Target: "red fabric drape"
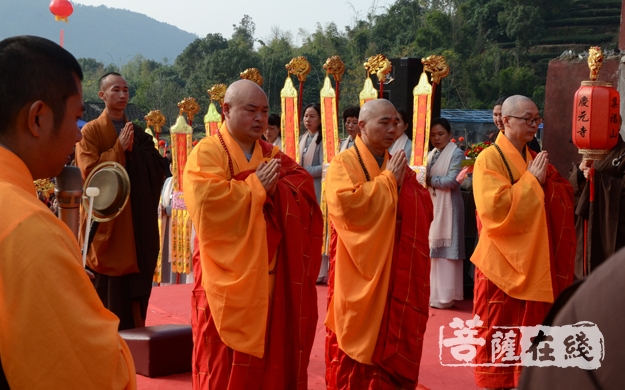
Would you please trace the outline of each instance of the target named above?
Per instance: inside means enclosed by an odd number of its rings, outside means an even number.
[[[374,389],[378,390],[395,389],[399,386],[410,390],[417,387],[420,362],[426,325],[428,317],[430,263],[428,237],[429,228],[433,217],[433,209],[429,193],[416,180],[416,174],[408,167],[400,193],[397,215],[395,240],[387,300],[373,357],[374,365],[366,365],[353,360],[338,347],[336,335],[326,328],[326,383],[328,389],[347,390]],[[334,269],[336,249],[336,231],[332,228],[328,293],[328,303],[334,291]]]
[[[264,209],[267,232],[269,259],[277,252],[273,298],[270,304],[264,357],[260,359],[231,349],[222,342],[215,327],[201,282],[202,275],[198,249],[194,254],[195,283],[192,300],[192,323],[194,339],[193,364],[193,389],[225,389],[229,390],[270,389],[307,389],[307,370],[313,343],[318,314],[315,282],[320,268],[321,256],[322,216],[317,204],[312,179],[307,172],[286,155],[279,153],[282,165],[279,182],[273,198],[267,197]],[[270,157],[273,146],[261,140],[264,157]],[[235,176],[233,180],[243,180],[254,172],[246,171]]]
[[[545,204],[550,246],[550,267],[554,299],[569,285],[573,282],[576,239],[573,215],[573,190],[569,182],[558,173],[554,166],[549,164],[546,181],[543,187],[545,194]],[[487,344],[477,349],[476,363],[492,363],[490,347],[493,333],[492,326],[533,326],[541,323],[552,305],[548,303],[518,300],[507,295],[486,277],[480,270],[476,268],[474,294],[474,314],[479,315],[484,324],[478,328],[478,337],[485,338]],[[521,372],[521,367],[475,367],[476,386],[488,388],[512,388],[517,387]],[[536,153],[529,151],[535,159]],[[478,229],[482,229],[478,219]]]

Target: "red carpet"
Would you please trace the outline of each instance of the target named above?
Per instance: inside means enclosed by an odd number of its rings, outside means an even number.
[[[472,301],[463,301],[454,309],[446,310],[430,309],[430,317],[425,335],[424,348],[421,364],[419,389],[440,390],[465,390],[480,389],[475,386],[472,367],[445,367],[440,365],[438,341],[440,325],[447,328],[455,316],[465,320],[470,319]],[[165,324],[190,324],[191,316],[190,312],[191,302],[191,285],[174,285],[153,288],[146,322],[147,326]],[[318,296],[319,318],[316,337],[311,356],[311,362],[309,366],[309,390],[325,390],[325,363],[324,358],[325,328],[323,324],[326,311],[326,286],[318,286]],[[156,378],[148,378],[137,374],[137,382],[139,390],[191,390],[191,377],[188,373]]]

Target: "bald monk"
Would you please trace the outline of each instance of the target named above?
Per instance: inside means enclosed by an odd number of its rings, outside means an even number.
[[[491,344],[494,326],[532,326],[540,324],[557,295],[573,281],[576,240],[573,217],[573,189],[548,161],[548,153],[544,151],[537,154],[527,147],[542,121],[537,107],[528,97],[516,95],[506,99],[502,106],[503,132],[499,134],[493,146],[486,149],[478,156],[474,170],[474,193],[478,217],[482,225],[477,246],[471,260],[476,265],[475,278],[474,311],[484,323],[478,330],[478,337],[486,339],[486,345],[478,348],[476,360],[478,364],[492,363]],[[476,384],[482,388],[509,389],[517,386],[522,367],[475,367]]]
[[[100,301],[83,267],[79,246],[71,230],[37,198],[33,180],[54,177],[61,173],[81,135],[77,122],[84,110],[81,82],[83,75],[80,65],[71,54],[52,41],[35,36],[19,36],[0,41],[0,73],[11,77],[0,77],[0,91],[13,91],[0,94],[0,172],[0,347],[0,389],[136,389],[135,367],[129,349],[117,330],[119,321]]]
[[[98,118],[87,123],[82,129],[83,139],[76,145],[76,162],[85,181],[94,168],[105,162],[115,162],[125,167],[130,180],[130,198],[123,210],[114,220],[99,224],[87,257],[87,264],[95,273],[94,285],[104,305],[120,318],[120,330],[145,326],[148,303],[151,292],[152,281],[160,247],[157,210],[161,191],[169,164],[159,153],[155,147],[151,136],[128,120],[124,112],[129,99],[128,84],[119,73],[106,73],[100,79],[98,96],[105,102],[105,108]],[[81,212],[80,240],[82,241],[88,214]]]
[[[362,108],[359,115],[360,136],[356,137],[354,146],[336,156],[330,164],[326,178],[329,216],[332,224],[331,267],[328,293],[329,305],[325,323],[327,327],[326,350],[326,383],[328,389],[354,390],[367,389],[414,389],[417,385],[423,338],[428,317],[429,289],[429,256],[428,233],[432,218],[432,202],[426,189],[417,182],[415,174],[407,165],[405,153],[401,150],[391,157],[387,150],[394,143],[398,129],[396,109],[389,101],[380,99],[367,102]]]
[[[217,135],[203,139],[192,151],[185,168],[183,184],[186,204],[197,232],[199,253],[195,254],[194,263],[195,283],[192,302],[192,321],[194,340],[193,363],[193,389],[237,390],[262,389],[307,390],[307,369],[318,317],[315,283],[319,272],[321,259],[322,216],[316,200],[313,179],[304,169],[270,143],[260,140],[268,121],[268,100],[263,90],[250,80],[240,80],[228,86],[223,107],[225,121]]]

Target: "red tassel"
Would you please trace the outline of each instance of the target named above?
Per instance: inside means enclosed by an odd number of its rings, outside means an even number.
[[[593,202],[594,200],[594,191],[595,193],[594,184],[594,178],[595,170],[593,166],[589,171],[588,180],[589,180],[590,190],[590,202]]]

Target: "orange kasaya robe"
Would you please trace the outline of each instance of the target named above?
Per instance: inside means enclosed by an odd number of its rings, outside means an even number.
[[[129,349],[118,333],[118,318],[103,306],[83,268],[79,246],[70,229],[47,208],[37,197],[31,174],[25,164],[13,153],[0,146],[0,209],[3,213],[0,228],[0,353],[1,367],[11,389],[137,389],[134,363]]]
[[[268,142],[257,141],[249,163],[241,149],[224,124],[217,135],[203,139],[193,150],[186,164],[184,176],[185,202],[197,232],[197,250],[194,256],[195,285],[192,302],[193,307],[192,320],[194,339],[193,366],[193,389],[292,389],[307,390],[307,370],[318,316],[315,284],[321,261],[322,216],[315,197],[313,178],[300,166]],[[273,198],[269,196],[254,173],[260,163],[278,157],[281,161],[280,178]]]
[[[534,326],[541,323],[555,299],[563,289],[573,282],[576,240],[573,216],[573,191],[569,182],[561,176],[552,165],[548,166],[547,177],[543,187],[527,169],[527,165],[537,154],[525,148],[525,160],[502,132],[496,140],[510,168],[512,179],[501,156],[495,146],[489,147],[479,155],[474,168],[474,194],[478,218],[482,225],[478,243],[471,260],[475,264],[474,311],[484,323],[478,330],[478,337],[486,339],[485,345],[477,348],[476,363],[492,363],[490,348],[494,326]],[[521,371],[521,366],[509,367],[475,367],[476,384],[480,387],[491,388],[516,388]]]
[[[148,301],[151,293],[153,276],[159,253],[159,237],[157,211],[161,191],[169,163],[158,152],[154,145],[153,140],[143,129],[135,125],[132,150],[124,152],[113,123],[105,109],[98,118],[86,124],[82,130],[83,138],[76,146],[76,161],[84,180],[102,162],[115,162],[125,167],[130,183],[130,193],[128,201],[118,216],[111,221],[99,223],[92,243],[87,254],[87,264],[95,273],[94,285],[106,307],[120,317],[120,330],[143,326],[147,313]],[[83,242],[86,229],[87,213],[82,209],[79,242]]]
[[[87,255],[87,265],[92,269],[105,275],[118,276],[138,272],[131,202],[128,202],[121,213],[113,220],[100,224]],[[114,126],[105,109],[98,118],[87,123],[82,130],[83,138],[76,146],[76,162],[81,171],[84,181],[94,168],[104,162],[116,162],[126,168],[126,155]],[[81,217],[79,241],[83,242],[87,216],[85,212],[81,212]]]
[[[386,152],[381,168],[361,139],[357,137],[355,142],[370,177],[368,182],[354,147],[346,150],[333,159],[326,177],[329,215],[332,225],[328,312],[325,323],[327,327],[326,348],[326,382],[328,389],[339,389],[343,390],[416,388],[425,329],[428,317],[429,277],[430,272],[428,234],[433,215],[431,199],[426,189],[417,182],[415,173],[408,168],[399,194],[396,181],[391,172],[385,169],[389,156]]]

